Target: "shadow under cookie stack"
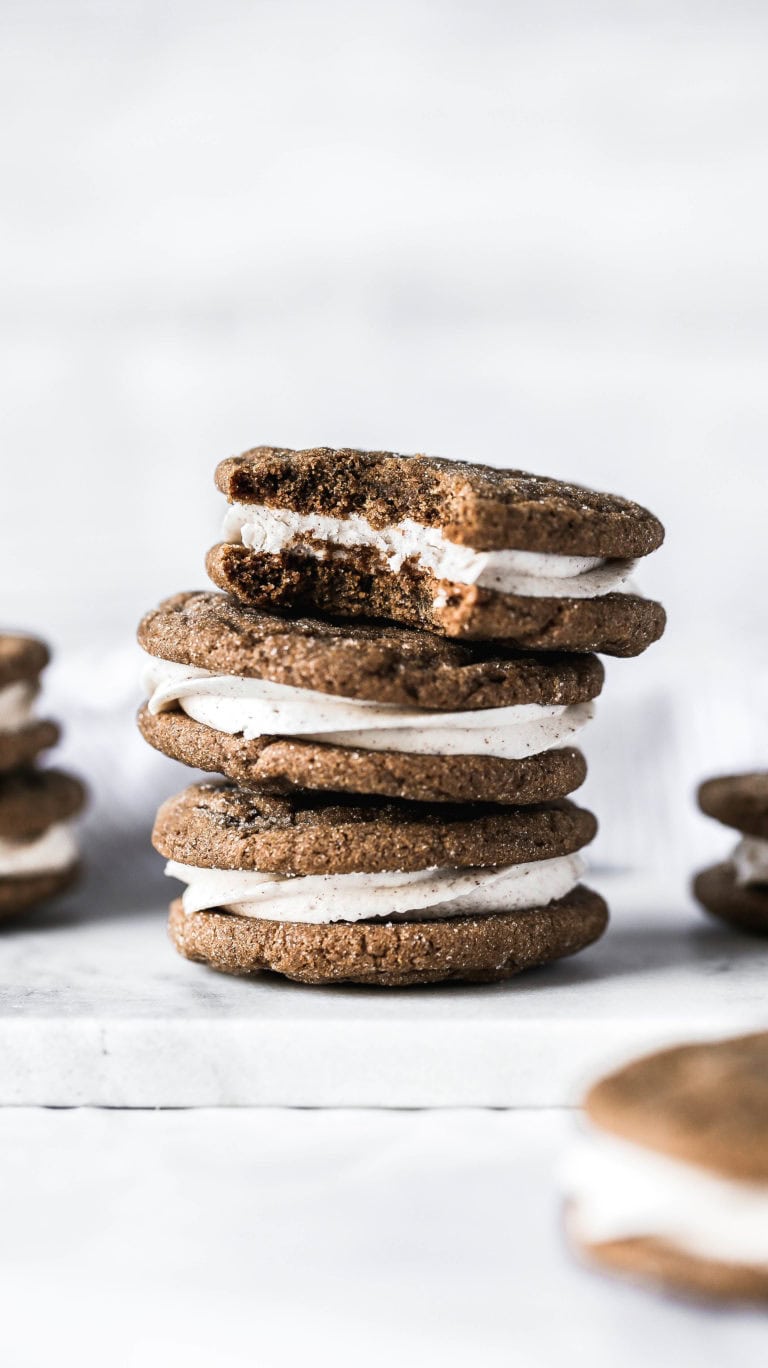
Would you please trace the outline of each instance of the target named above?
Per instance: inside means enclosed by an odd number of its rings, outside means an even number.
[[[70,821],[85,803],[85,788],[77,778],[63,771],[40,768],[40,755],[57,743],[60,734],[57,723],[35,717],[34,707],[40,686],[40,676],[50,657],[46,644],[34,636],[0,633],[0,919],[5,920],[26,912],[73,885],[79,872],[79,854]]]
[[[232,974],[272,971],[309,984],[421,985],[447,980],[496,981],[582,950],[601,936],[608,918],[604,899],[582,884],[582,850],[596,835],[596,818],[567,798],[585,780],[586,762],[571,740],[589,720],[604,677],[597,653],[636,656],[664,632],[662,605],[639,597],[628,583],[635,560],[660,546],[664,530],[651,513],[626,500],[531,475],[426,457],[322,448],[298,451],[261,447],[219,464],[215,480],[228,502],[223,541],[208,553],[207,570],[220,591],[177,593],[143,618],[137,634],[148,658],[139,727],[148,743],[179,761],[224,778],[192,786],[160,807],[152,840],[186,890],[171,906],[170,934],[180,954]]]

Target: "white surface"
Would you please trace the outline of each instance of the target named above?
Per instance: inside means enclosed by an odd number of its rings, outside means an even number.
[[[87,1104],[129,1107],[239,1105],[348,1106],[549,1106],[575,1104],[582,1083],[602,1066],[648,1045],[764,1025],[768,944],[729,933],[682,906],[680,897],[615,880],[602,881],[614,911],[613,926],[600,944],[571,959],[499,985],[438,987],[427,991],[302,987],[277,978],[233,979],[179,959],[166,941],[160,879],[154,875],[146,891],[160,896],[143,911],[131,900],[118,907],[91,901],[96,888],[68,901],[68,912],[49,911],[3,932],[0,978],[0,1103],[69,1106]]]
[[[47,1362],[81,1368],[197,1368],[293,1368],[438,1364],[445,1368],[646,1368],[649,1363],[701,1368],[757,1368],[765,1362],[765,1316],[743,1310],[705,1311],[606,1279],[575,1264],[562,1243],[553,1170],[571,1133],[571,1119],[551,1113],[427,1113],[197,1112],[191,1113],[31,1112],[0,1112],[0,1270],[3,1358],[11,1368],[36,1368]]]
[[[0,150],[0,198],[5,232],[0,264],[0,361],[6,389],[0,424],[7,483],[0,506],[0,616],[53,633],[63,645],[124,632],[162,595],[204,583],[203,552],[217,537],[222,504],[211,483],[214,461],[257,442],[354,444],[486,459],[615,488],[648,504],[668,523],[668,546],[643,571],[643,584],[667,599],[674,628],[668,659],[686,660],[685,638],[736,645],[751,639],[764,603],[768,310],[766,7],[751,0],[579,0],[389,0],[165,0],[164,5],[25,0],[0,14],[0,111],[13,133]]]

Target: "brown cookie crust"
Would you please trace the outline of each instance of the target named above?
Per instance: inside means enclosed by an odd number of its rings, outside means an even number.
[[[36,637],[14,633],[12,634],[0,634],[0,689],[16,682],[35,679],[50,660],[48,648],[44,642]]]
[[[45,720],[31,722],[28,726],[14,731],[0,731],[0,774],[30,765],[42,750],[51,748],[59,741],[60,729],[55,723]]]
[[[19,913],[64,892],[76,882],[80,873],[80,864],[76,862],[61,870],[18,878],[0,878],[0,921],[12,918]]]
[[[648,510],[623,498],[523,472],[425,456],[321,447],[297,451],[261,446],[218,464],[215,482],[230,502],[253,502],[297,511],[345,516],[356,512],[378,528],[409,518],[422,525],[440,528],[449,540],[481,550],[514,548],[577,555],[626,558],[646,555],[662,544],[665,529]]]
[[[584,1108],[595,1125],[636,1144],[734,1180],[762,1184],[768,1182],[768,1031],[733,1038],[676,1047],[640,1058],[597,1082],[587,1095]]]
[[[768,772],[754,772],[743,774],[713,778],[701,784],[698,791],[698,802],[702,811],[723,824],[746,834],[762,838],[768,838]]]
[[[462,868],[523,863],[571,853],[592,840],[598,827],[592,814],[567,800],[525,808],[504,809],[474,805],[428,808],[412,803],[394,803],[360,797],[351,803],[302,793],[278,798],[254,793],[225,782],[196,784],[164,802],[157,815],[152,838],[155,847],[163,857],[200,868],[255,869],[292,874],[318,874],[418,870],[435,866]]]
[[[140,645],[153,656],[224,674],[268,679],[276,683],[343,696],[406,706],[460,711],[529,703],[559,705],[589,701],[601,692],[604,668],[596,656],[539,656],[458,644],[412,628],[356,621],[336,623],[316,618],[280,617],[210,590],[175,594],[143,617],[137,632]]]
[[[696,1298],[762,1302],[768,1300],[768,1267],[734,1264],[697,1257],[663,1240],[649,1236],[593,1244],[576,1241],[587,1258],[606,1270],[624,1275],[634,1280],[654,1283],[664,1290],[681,1293]]]
[[[586,763],[581,752],[573,748],[555,749],[521,761],[482,756],[438,756],[368,751],[299,740],[264,737],[249,740],[218,732],[177,711],[152,716],[145,705],[138,714],[138,726],[146,742],[189,767],[223,775],[246,788],[278,795],[300,790],[373,795],[424,802],[490,802],[508,805],[527,805],[559,799],[578,788],[586,778]]]
[[[746,886],[737,883],[733,866],[728,862],[723,862],[698,873],[693,882],[693,892],[700,904],[713,916],[754,934],[768,935],[768,885]]]
[[[186,958],[203,962],[222,972],[240,975],[268,970],[305,984],[355,983],[386,987],[415,986],[453,980],[495,983],[517,973],[578,952],[599,938],[609,917],[603,898],[581,885],[564,898],[540,909],[427,922],[306,924],[246,918],[218,912],[203,912],[185,916],[180,898],[172,903],[169,932],[176,949]]]
[[[663,634],[667,616],[660,603],[630,594],[613,593],[590,599],[526,597],[436,579],[406,563],[397,575],[379,569],[368,551],[323,560],[287,552],[277,555],[256,553],[239,544],[220,543],[209,550],[205,564],[212,582],[242,601],[263,607],[327,613],[337,617],[363,616],[388,619],[453,638],[489,641],[520,650],[599,653],[622,657],[637,656]]]
[[[68,819],[81,809],[85,800],[85,791],[81,781],[62,771],[28,769],[0,775],[0,839],[32,839],[40,835],[52,824]]]

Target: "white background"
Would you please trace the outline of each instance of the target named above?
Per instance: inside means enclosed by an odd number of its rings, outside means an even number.
[[[394,0],[386,6],[325,0],[110,3],[4,1],[0,56],[2,251],[0,255],[0,437],[5,485],[0,507],[0,619],[53,637],[63,664],[87,648],[90,674],[56,688],[79,754],[92,727],[78,734],[77,703],[133,708],[133,662],[106,654],[131,639],[139,615],[167,593],[204,584],[203,553],[216,538],[221,502],[211,483],[216,460],[258,442],[376,446],[517,465],[621,492],[648,504],[668,525],[667,546],[643,569],[643,585],[669,606],[669,635],[642,660],[611,665],[601,717],[587,744],[593,775],[583,795],[604,819],[596,855],[604,864],[690,867],[728,840],[694,814],[690,792],[703,774],[767,761],[765,585],[768,476],[768,223],[766,177],[768,12],[760,3],[605,3]],[[153,798],[178,782],[167,769],[146,788]]]

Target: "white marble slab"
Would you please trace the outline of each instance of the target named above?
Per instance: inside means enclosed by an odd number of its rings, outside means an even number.
[[[603,1064],[648,1044],[766,1024],[767,944],[722,930],[687,905],[683,890],[651,888],[621,877],[599,880],[613,907],[613,925],[602,943],[582,955],[501,985],[389,991],[356,988],[310,989],[275,978],[235,980],[179,959],[166,941],[162,879],[137,851],[137,878],[123,899],[97,880],[61,907],[6,928],[0,938],[0,1104],[72,1106],[169,1107],[253,1105],[414,1107],[427,1106],[543,1107],[573,1104],[584,1080]]]

